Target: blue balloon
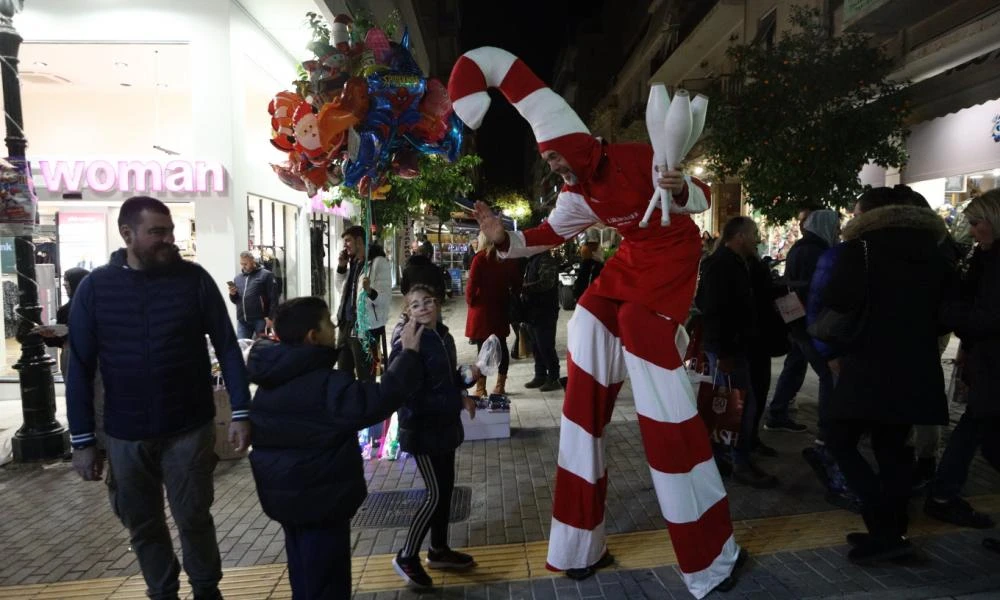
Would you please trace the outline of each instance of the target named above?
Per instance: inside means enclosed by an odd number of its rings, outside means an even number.
[[[344,175],[343,185],[353,188],[357,188],[357,185],[364,176],[375,177],[378,171],[376,158],[381,154],[383,145],[374,131],[364,131],[359,134],[361,139],[357,158],[345,160],[343,167]]]

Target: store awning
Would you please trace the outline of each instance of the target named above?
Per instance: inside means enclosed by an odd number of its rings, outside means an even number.
[[[910,96],[912,111],[909,119],[911,124],[926,121],[995,99],[1000,95],[1000,48],[984,54],[931,78],[923,80],[913,85],[907,90]]]

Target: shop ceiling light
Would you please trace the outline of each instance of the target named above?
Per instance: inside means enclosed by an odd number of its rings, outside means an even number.
[[[992,172],[992,176],[995,177],[1000,177],[1000,168],[996,169],[995,168]]]
[[[122,82],[121,81],[120,86],[125,87],[130,87],[133,85],[130,83]]]
[[[35,61],[34,63],[33,61],[33,66],[39,67],[43,68],[48,66],[48,64],[44,62],[40,61]]]
[[[114,67],[120,69],[125,69],[129,67],[128,63],[121,61],[115,61],[114,63]]]

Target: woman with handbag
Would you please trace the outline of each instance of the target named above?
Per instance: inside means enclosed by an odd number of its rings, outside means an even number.
[[[995,522],[989,515],[976,511],[960,495],[977,448],[993,467],[1000,471],[1000,373],[997,368],[1000,363],[1000,243],[1000,190],[994,189],[974,199],[964,211],[977,244],[962,278],[959,297],[946,305],[944,312],[946,325],[953,329],[962,342],[959,365],[962,379],[968,386],[967,409],[952,432],[924,505],[926,514],[941,521],[974,528],[992,528]]]
[[[829,407],[829,428],[827,442],[851,489],[859,495],[867,533],[848,534],[849,560],[861,565],[913,555],[914,550],[906,536],[908,521],[906,508],[910,492],[914,450],[906,445],[913,424],[946,424],[948,411],[937,341],[941,331],[940,310],[954,282],[954,273],[937,247],[947,233],[943,221],[931,210],[910,205],[906,197],[885,187],[866,191],[859,200],[855,218],[843,229],[845,241],[823,296],[823,310],[809,333],[838,347],[840,357],[830,364],[836,381]],[[879,471],[877,475],[859,451],[858,443],[868,433]]]
[[[499,259],[494,245],[481,233],[478,242],[478,250],[471,263],[468,282],[465,292],[468,309],[465,335],[480,349],[490,335],[496,335],[501,344],[502,356],[496,384],[492,393],[503,395],[510,361],[510,356],[506,340],[510,332],[508,305],[510,296],[520,292],[521,278],[516,261]],[[486,377],[481,375],[478,379],[475,394],[480,397],[486,396]]]

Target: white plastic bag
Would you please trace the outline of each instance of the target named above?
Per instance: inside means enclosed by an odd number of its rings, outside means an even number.
[[[483,343],[477,359],[476,365],[482,375],[489,377],[495,376],[498,372],[502,356],[501,344],[496,335],[492,335]]]

